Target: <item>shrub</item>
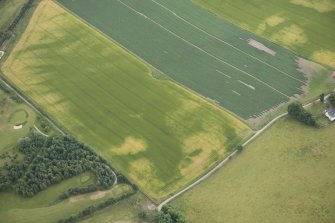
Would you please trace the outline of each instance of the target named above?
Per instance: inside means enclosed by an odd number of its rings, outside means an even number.
[[[311,113],[304,109],[301,103],[297,102],[292,102],[288,107],[288,114],[293,118],[307,125],[312,126],[317,126],[316,120],[315,119]]]
[[[236,148],[236,149],[238,152],[242,152],[244,148],[243,147],[242,145],[238,145]]]
[[[325,95],[323,92],[320,96],[320,100],[323,104],[324,103]]]
[[[335,93],[334,93],[330,94],[330,95],[328,99],[330,103],[334,108],[335,106]]]
[[[142,211],[138,213],[138,217],[141,219],[146,219],[147,217],[147,213],[144,211]]]

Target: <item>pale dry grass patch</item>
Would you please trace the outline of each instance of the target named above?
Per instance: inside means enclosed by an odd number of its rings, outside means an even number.
[[[313,9],[321,13],[330,12],[335,10],[335,2],[332,0],[291,0],[291,3]]]
[[[156,172],[153,165],[152,164],[148,159],[144,158],[140,158],[140,159],[130,162],[130,169],[133,169],[132,170],[129,174],[131,178],[135,180],[137,184],[138,185],[143,188],[160,188],[164,186],[164,183],[159,180],[156,176]],[[160,197],[159,193],[157,193],[157,197]],[[160,192],[164,194],[164,191]]]
[[[333,67],[335,67],[335,52],[330,51],[326,50],[320,50],[322,51],[317,51],[313,53],[312,58],[315,61],[323,64],[327,64]]]
[[[272,40],[281,43],[287,46],[293,46],[300,45],[304,44],[308,42],[308,39],[304,31],[300,26],[293,24],[289,25],[291,26],[287,26],[282,29],[278,32],[274,34],[269,38]]]
[[[139,139],[131,136],[126,138],[121,146],[112,148],[112,153],[116,154],[117,155],[133,155],[144,151],[147,149],[147,145],[145,141],[141,139]]]
[[[286,19],[285,18],[280,16],[281,15],[272,15],[264,20],[258,27],[256,31],[256,33],[260,34],[264,33],[267,28],[270,27],[274,27],[284,22],[285,22]]]
[[[199,172],[200,167],[206,168],[212,161],[211,159],[213,154],[217,154],[220,157],[222,157],[226,151],[224,144],[219,138],[216,134],[205,132],[201,132],[185,139],[183,146],[183,151],[188,157],[190,162],[186,163],[184,162],[179,165],[179,168],[183,176],[194,175],[195,172]],[[197,151],[201,151],[193,157],[192,154]]]

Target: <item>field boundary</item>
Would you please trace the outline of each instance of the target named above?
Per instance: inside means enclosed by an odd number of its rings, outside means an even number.
[[[162,207],[168,203],[199,184],[206,179],[216,172],[216,171],[222,167],[232,158],[236,156],[239,152],[240,151],[236,150],[231,153],[222,161],[216,166],[196,181],[194,182],[193,183],[172,196],[159,204],[156,208],[159,212],[160,211]],[[243,147],[247,146],[248,144],[252,142],[262,134],[270,127],[276,122],[280,119],[288,115],[288,113],[286,112],[280,115],[279,115],[273,119],[261,129],[257,131],[254,135],[242,144]],[[318,99],[304,105],[303,107],[305,108],[311,105],[316,102],[317,102],[321,101]],[[326,98],[330,97],[328,93],[325,97]]]
[[[36,112],[40,115],[44,117],[55,129],[63,135],[66,135],[66,132],[59,127],[57,123],[54,121],[47,115],[46,115],[44,111],[36,105],[34,104],[36,103],[32,102],[30,98],[15,87],[16,86],[6,79],[4,74],[0,73],[0,81],[5,84],[5,86],[9,88],[12,91],[22,100]]]
[[[63,130],[62,129],[62,128],[58,126],[57,122],[53,121],[48,115],[44,113],[44,110],[35,105],[34,102],[30,102],[30,99],[25,98],[24,96],[28,97],[27,95],[23,93],[14,86],[12,86],[12,84],[4,78],[4,76],[0,71],[0,81],[5,84],[6,88],[7,87],[15,93],[21,99],[29,106],[40,115],[46,119],[52,126],[64,136],[67,135],[67,132]],[[115,178],[115,180],[113,184],[113,186],[117,184],[118,183],[118,179],[113,167],[112,166],[113,170],[112,172]],[[38,129],[36,125],[34,125],[34,128],[41,134],[46,137],[50,137],[49,136],[45,134]]]
[[[148,75],[158,80],[153,74],[153,68],[169,78],[166,80],[198,97],[206,102],[209,106],[213,106],[216,109],[223,111],[247,125],[251,131],[255,131],[253,130],[251,125],[247,121],[231,111],[226,108],[219,105],[215,103],[199,93],[176,81],[156,67],[152,65],[144,59],[139,56],[135,53],[127,48],[111,37],[104,33],[96,27],[88,22],[66,7],[59,2],[54,0],[54,4],[55,3],[73,16],[81,22],[88,26],[88,27],[112,42],[119,47],[124,50],[130,55],[136,59],[140,61],[147,67],[149,71]],[[156,200],[151,197],[143,190],[138,186],[140,192],[152,202],[157,207],[159,200]],[[127,174],[119,170],[117,171],[126,176],[130,182],[136,184],[133,180],[129,178]],[[201,175],[193,179],[194,180],[198,179]],[[206,172],[202,173],[206,175]]]
[[[111,41],[119,47],[124,50],[128,53],[135,58],[139,60],[147,66],[149,70],[149,75],[153,78],[157,80],[161,80],[159,78],[155,77],[153,73],[153,69],[159,72],[163,75],[169,78],[166,80],[176,85],[181,88],[190,92],[211,105],[217,109],[222,110],[226,112],[235,118],[236,118],[245,124],[253,130],[254,130],[250,124],[245,119],[234,113],[225,107],[213,102],[213,101],[197,92],[197,91],[193,90],[186,86],[176,81],[162,71],[156,67],[152,65],[144,59],[139,56],[135,53],[127,48],[111,37],[101,31],[96,27],[89,23],[79,16],[74,12],[69,9],[56,0],[55,3],[73,16],[80,21],[104,37]],[[277,109],[281,106],[276,106]]]

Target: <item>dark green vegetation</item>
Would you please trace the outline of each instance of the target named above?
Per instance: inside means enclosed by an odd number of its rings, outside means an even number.
[[[0,46],[7,40],[11,37],[17,25],[20,21],[25,15],[28,9],[31,7],[35,0],[16,0],[12,1],[4,0],[0,0],[0,13],[1,17],[0,22]]]
[[[145,223],[151,222],[154,220],[153,216],[154,210],[148,210],[148,206],[150,206],[150,201],[142,194],[139,192],[127,199],[125,199],[110,207],[104,209],[95,213],[90,217],[82,220],[82,222],[91,223],[97,223],[95,222],[104,223],[116,222],[133,223],[140,223],[147,222]],[[144,219],[139,216],[144,214],[145,213],[146,218]]]
[[[322,128],[323,127],[327,126],[331,124],[331,121],[326,117],[324,113],[326,109],[330,108],[329,107],[328,103],[325,103],[315,102],[306,108],[307,112],[308,111],[312,114],[315,119],[317,123],[317,126]]]
[[[301,65],[301,61],[288,51],[270,42],[260,38],[229,23],[187,0],[150,0],[146,1],[136,0],[83,0],[79,1],[65,0],[58,1],[76,14],[167,75],[178,82],[199,93],[205,97],[217,103],[245,119],[258,116],[263,112],[267,111],[288,100],[293,96],[304,93],[301,87],[307,84],[307,78],[302,72],[298,71]],[[261,50],[251,45],[249,41],[255,45],[261,46]]]
[[[0,191],[12,190],[25,197],[31,197],[42,190],[53,184],[59,183],[63,180],[80,174],[89,171],[93,172],[97,179],[97,186],[94,190],[101,189],[106,189],[112,186],[115,180],[113,171],[106,161],[99,157],[86,146],[72,138],[67,136],[51,137],[47,138],[37,133],[33,133],[28,137],[21,139],[17,149],[25,155],[23,161],[16,161],[17,155],[13,157],[11,164],[5,163],[0,180]]]
[[[292,102],[288,107],[288,114],[293,118],[307,125],[312,126],[317,126],[317,123],[315,119],[311,113],[304,108],[300,102]]]
[[[15,18],[19,13],[22,6],[28,1],[26,0],[0,0],[0,33],[1,33],[7,29],[9,25]]]
[[[312,128],[288,118],[284,118],[276,123],[256,140],[247,146],[235,159],[204,182],[186,193],[171,204],[182,211],[190,222],[234,223],[245,222],[253,223],[266,222],[311,223],[332,223],[335,218],[335,180],[334,176],[335,162],[335,125],[331,124],[324,128]]]
[[[335,67],[335,43],[334,45],[335,33],[334,25],[335,17],[335,0],[247,0],[192,0],[220,16],[244,28],[290,49],[303,56],[329,66]]]
[[[135,193],[126,193],[128,194],[124,194],[117,198],[112,197],[100,203],[89,206],[78,213],[69,217],[62,219],[58,220],[57,223],[67,223],[76,222],[81,219],[85,218],[93,214],[98,211],[103,209],[127,198],[128,198]]]
[[[58,193],[67,188],[76,187],[82,187],[95,182],[94,176],[88,183],[80,183],[81,178],[87,176],[87,174],[71,178],[51,187],[31,198],[23,198],[11,193],[0,193],[0,212],[1,222],[8,223],[16,222],[17,223],[54,223],[61,219],[77,214],[83,210],[88,208],[93,205],[98,205],[112,198],[117,199],[120,197],[133,192],[132,188],[128,185],[123,184],[117,185],[106,191],[101,191],[75,196],[57,203],[53,203],[53,200]]]
[[[155,217],[155,222],[158,223],[186,223],[186,221],[184,217],[178,210],[173,207],[169,205],[165,205],[167,206],[163,206],[161,212],[157,213],[157,214]]]
[[[157,212],[154,208],[149,200],[140,193],[139,192],[126,199],[125,199],[112,206],[96,212],[88,218],[84,218],[82,222],[87,222],[93,223],[97,222],[101,223],[118,222],[140,223],[144,222],[149,223],[166,223],[187,222],[183,216],[181,212],[174,207],[168,205],[162,208],[162,212]]]
[[[2,69],[6,76],[71,133],[80,140],[94,148],[97,153],[110,162],[113,166],[131,179],[146,193],[157,201],[162,199],[189,183],[212,167],[252,133],[248,126],[231,115],[168,80],[158,80],[152,77],[150,68],[111,41],[68,13],[53,1],[46,0],[41,2],[36,10],[26,31],[12,53],[6,61]]]
[[[25,197],[31,197],[53,184],[57,184],[63,180],[80,174],[88,171],[93,172],[97,179],[97,184],[96,189],[106,189],[112,186],[115,180],[113,171],[106,161],[99,157],[89,148],[83,144],[68,136],[56,137],[51,137],[47,138],[37,133],[33,133],[28,137],[21,139],[17,149],[24,154],[24,159],[17,161],[17,156],[14,156],[10,164],[6,163],[1,171],[0,186],[0,191],[12,190]]]
[[[77,216],[78,219],[83,216],[87,216],[98,210],[130,196],[137,191],[135,187],[129,184],[126,178],[119,174],[117,174],[119,184],[109,189],[113,184],[115,175],[104,159],[99,157],[86,146],[67,136],[46,137],[34,132],[27,137],[21,139],[18,145],[11,149],[11,147],[0,153],[0,217],[2,222],[55,222],[61,218],[67,218],[70,216]],[[17,119],[18,115],[15,113],[10,119]],[[96,191],[101,189],[105,191]]]
[[[330,95],[328,99],[330,103],[334,108],[335,106],[335,93],[334,93],[330,94]]]

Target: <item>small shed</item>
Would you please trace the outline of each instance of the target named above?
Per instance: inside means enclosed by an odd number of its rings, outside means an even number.
[[[325,111],[325,115],[327,116],[330,121],[335,121],[335,108],[330,108]]]

